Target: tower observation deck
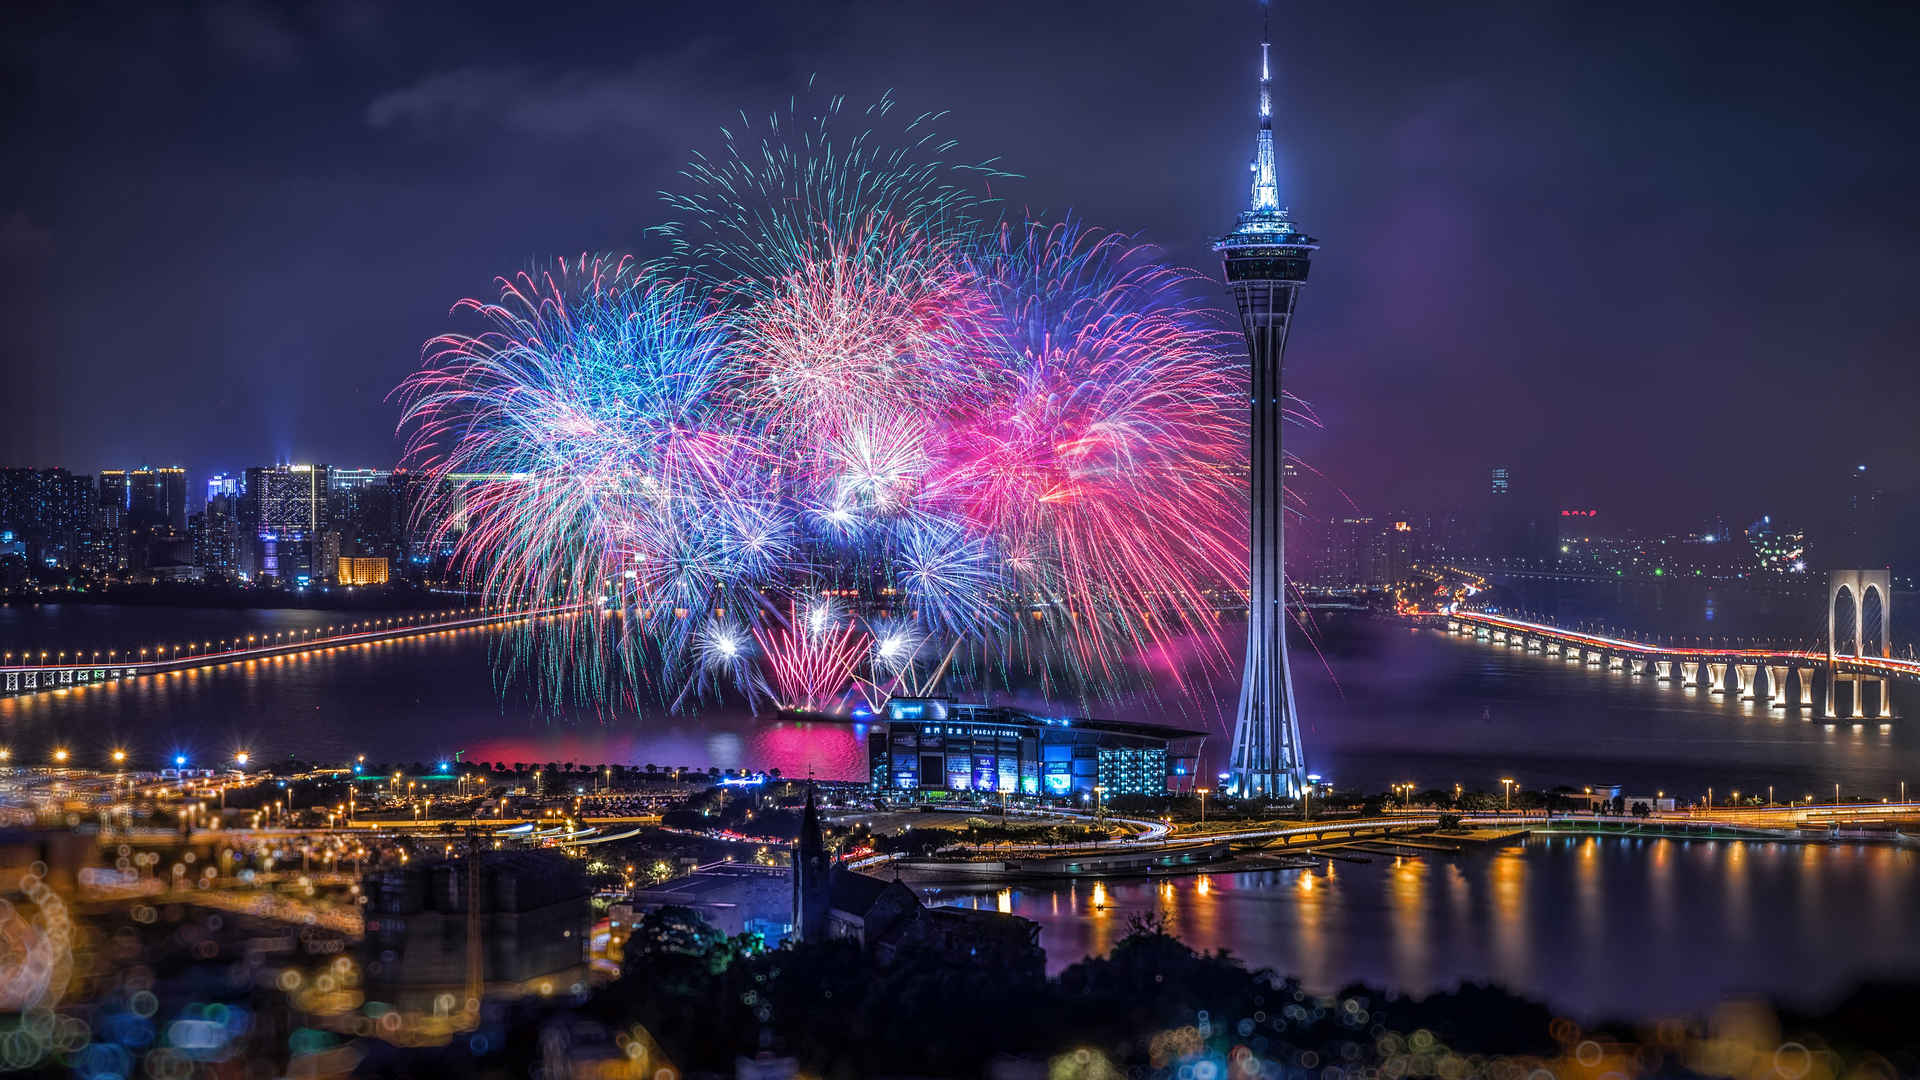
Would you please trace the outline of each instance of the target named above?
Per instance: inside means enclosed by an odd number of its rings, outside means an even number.
[[[1233,231],[1213,243],[1223,257],[1225,281],[1236,302],[1250,360],[1250,570],[1246,655],[1228,772],[1228,791],[1242,798],[1289,798],[1302,792],[1305,771],[1286,643],[1287,615],[1284,546],[1283,356],[1299,293],[1306,280],[1317,241],[1297,230],[1278,198],[1272,129],[1271,40],[1267,3],[1263,0],[1258,129],[1249,202]]]

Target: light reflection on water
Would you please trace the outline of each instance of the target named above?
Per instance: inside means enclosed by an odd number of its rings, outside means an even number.
[[[1586,1016],[1666,1014],[1708,1008],[1732,994],[1765,993],[1816,1006],[1872,975],[1920,976],[1920,853],[1888,846],[1710,842],[1652,838],[1537,837],[1471,854],[1318,865],[1311,869],[1021,886],[987,892],[931,891],[929,900],[1003,910],[1040,922],[1051,971],[1086,955],[1106,952],[1135,917],[1159,912],[1173,933],[1198,949],[1226,948],[1250,964],[1298,975],[1310,988],[1329,992],[1356,981],[1419,994],[1469,981],[1495,981]]]
[[[154,763],[184,752],[198,762],[223,758],[238,748],[250,748],[260,760],[291,755],[331,761],[366,752],[372,760],[434,761],[464,749],[466,760],[494,761],[660,764],[664,767],[779,768],[789,776],[865,777],[865,727],[848,724],[784,724],[726,709],[695,715],[643,718],[577,710],[557,715],[497,686],[491,650],[496,631],[471,628],[176,671],[167,674],[65,689],[48,694],[0,697],[0,738],[27,762],[57,743],[69,745],[80,762],[122,745],[138,759]],[[279,613],[233,612],[234,618]]]
[[[1401,780],[1444,789],[1457,782],[1498,791],[1497,777],[1515,775],[1528,785],[1617,783],[1697,799],[1708,785],[1755,792],[1773,784],[1782,800],[1830,790],[1836,780],[1849,790],[1893,795],[1900,780],[1920,778],[1920,738],[1913,725],[1825,725],[1728,697],[1715,698],[1630,676],[1389,622],[1328,614],[1318,620],[1328,671],[1313,665],[1297,677],[1310,765],[1340,784],[1378,789]],[[551,711],[496,683],[493,630],[471,629],[254,661],[32,697],[0,698],[0,740],[31,756],[56,738],[101,752],[118,743],[157,754],[225,752],[244,745],[262,754],[338,759],[358,752],[410,763],[465,750],[469,760],[616,762],[669,766],[781,768],[786,774],[860,780],[867,772],[863,730],[839,725],[778,727],[727,708],[677,715]],[[0,607],[0,649],[85,640],[118,647],[164,638],[174,622],[185,622],[197,637],[282,630],[340,618],[327,612],[215,612],[52,605],[40,608]],[[1204,698],[1231,706],[1235,678],[1227,672]],[[1895,696],[1916,695],[1920,687],[1900,683]],[[1904,707],[1920,716],[1920,697]]]

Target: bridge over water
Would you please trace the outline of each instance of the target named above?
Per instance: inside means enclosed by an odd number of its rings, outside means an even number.
[[[137,655],[121,656],[116,652],[86,654],[62,652],[50,663],[46,653],[7,654],[0,666],[0,696],[54,692],[128,679],[259,659],[358,646],[377,642],[478,627],[507,625],[537,618],[549,618],[576,612],[575,606],[559,606],[535,610],[474,607],[442,612],[371,618],[325,633],[266,634],[162,649],[141,649]]]
[[[1715,695],[1730,695],[1773,708],[1790,709],[1828,719],[1893,719],[1888,683],[1892,679],[1920,680],[1920,661],[1834,650],[1827,651],[1729,648],[1712,645],[1659,644],[1606,636],[1484,612],[1453,610],[1409,612],[1417,620],[1494,644],[1651,679],[1678,688],[1693,688]],[[1841,686],[1851,687],[1850,702],[1840,708]]]

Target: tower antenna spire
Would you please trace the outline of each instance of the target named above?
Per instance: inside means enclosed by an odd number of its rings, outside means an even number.
[[[1262,26],[1260,47],[1259,120],[1255,155],[1251,164],[1252,184],[1249,210],[1256,213],[1279,211],[1272,131],[1272,106],[1270,0],[1261,0]]]

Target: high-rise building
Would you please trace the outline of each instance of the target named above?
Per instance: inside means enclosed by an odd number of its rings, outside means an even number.
[[[1412,569],[1419,557],[1423,536],[1416,524],[1414,515],[1403,512],[1393,516],[1379,533],[1381,584],[1392,585],[1410,581]]]
[[[24,537],[27,522],[32,518],[31,494],[38,484],[33,469],[26,468],[0,468],[0,531],[11,535],[24,551]]]
[[[126,509],[131,526],[148,529],[164,526],[181,535],[185,534],[187,515],[185,470],[179,466],[157,467],[144,466],[124,473],[127,492]]]
[[[1372,515],[1346,515],[1332,520],[1329,524],[1327,562],[1323,583],[1338,588],[1376,588],[1387,584],[1389,576],[1389,548],[1387,532]]]
[[[322,535],[330,531],[329,489],[331,469],[324,465],[281,465],[248,467],[239,512],[243,541],[242,571],[249,577],[269,577],[285,581],[314,580],[316,566],[325,567]]]
[[[191,568],[190,544],[187,531],[186,494],[186,476],[184,468],[144,466],[122,472],[126,493],[125,511],[119,533],[126,557],[126,567],[130,572],[150,579],[159,576],[177,577]]]
[[[192,539],[193,564],[208,574],[224,577],[234,577],[242,574],[241,543],[241,530],[238,518],[238,495],[225,493],[210,495],[204,509],[190,519],[189,535]]]
[[[376,469],[335,469],[330,472],[329,515],[333,530],[339,534],[339,550],[342,555],[381,557],[397,563],[400,545],[394,529],[392,501],[392,471]]]
[[[283,465],[249,467],[245,472],[244,489],[240,505],[240,518],[245,528],[262,530],[316,532],[327,517],[326,486],[326,466]]]
[[[63,468],[0,468],[0,532],[10,533],[28,559],[37,566],[73,569],[79,565],[78,550],[82,535],[92,530],[95,509],[95,494],[92,476],[73,474]]]
[[[126,470],[103,470],[98,474],[97,497],[100,526],[109,530],[121,529],[129,503],[128,480]]]
[[[1508,466],[1496,465],[1489,469],[1490,482],[1489,486],[1491,495],[1496,498],[1510,495],[1510,478]]]
[[[1300,289],[1305,283],[1317,241],[1299,231],[1279,202],[1272,130],[1271,34],[1263,21],[1260,63],[1258,125],[1248,208],[1239,214],[1236,229],[1213,244],[1224,260],[1226,282],[1236,304],[1250,360],[1250,418],[1251,556],[1245,661],[1229,767],[1230,790],[1242,797],[1295,797],[1303,788],[1305,771],[1286,643],[1288,621],[1284,542],[1283,354]]]

